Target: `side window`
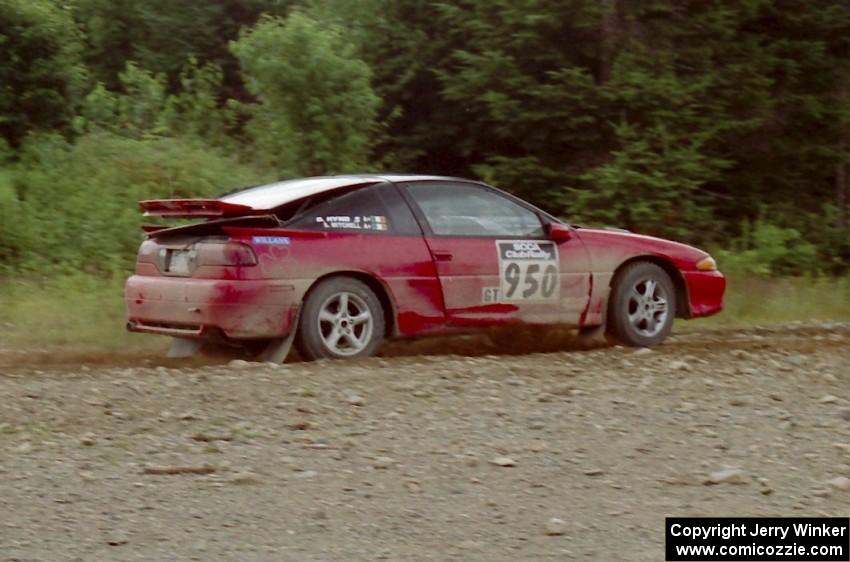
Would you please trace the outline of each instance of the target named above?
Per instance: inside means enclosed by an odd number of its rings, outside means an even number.
[[[384,183],[356,189],[324,201],[315,205],[288,225],[294,228],[313,230],[329,230],[351,232],[387,233],[409,235],[421,235],[421,230],[407,204],[398,193],[393,185]]]
[[[421,183],[409,183],[405,187],[424,215],[434,233],[438,235],[471,236],[542,237],[544,233],[541,221],[537,214],[499,194],[482,187],[466,184],[458,184],[423,182]]]

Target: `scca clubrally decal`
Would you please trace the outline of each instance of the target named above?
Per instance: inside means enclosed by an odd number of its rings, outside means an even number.
[[[500,284],[497,298],[498,302],[535,301],[557,301],[560,295],[560,272],[558,251],[555,243],[550,241],[538,241],[521,240],[517,241],[496,241],[499,260],[499,272]]]

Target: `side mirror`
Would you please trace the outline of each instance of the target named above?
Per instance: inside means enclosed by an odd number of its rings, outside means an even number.
[[[559,244],[567,241],[572,238],[572,230],[568,226],[558,223],[550,223],[548,229],[549,239]]]

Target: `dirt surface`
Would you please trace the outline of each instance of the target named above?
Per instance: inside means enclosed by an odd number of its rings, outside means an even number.
[[[389,347],[385,358],[345,362],[293,363],[279,366],[210,359],[179,363],[139,355],[95,356],[0,352],[0,561],[121,560],[600,560],[661,561],[664,516],[850,516],[850,465],[850,324],[813,324],[735,331],[693,331],[674,336],[667,345],[653,351],[616,348],[517,355],[438,355],[475,342],[462,338]]]

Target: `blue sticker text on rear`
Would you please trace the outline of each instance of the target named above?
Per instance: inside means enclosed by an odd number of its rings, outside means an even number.
[[[271,236],[254,236],[252,239],[253,243],[257,244],[276,245],[290,245],[291,242],[289,237]]]

